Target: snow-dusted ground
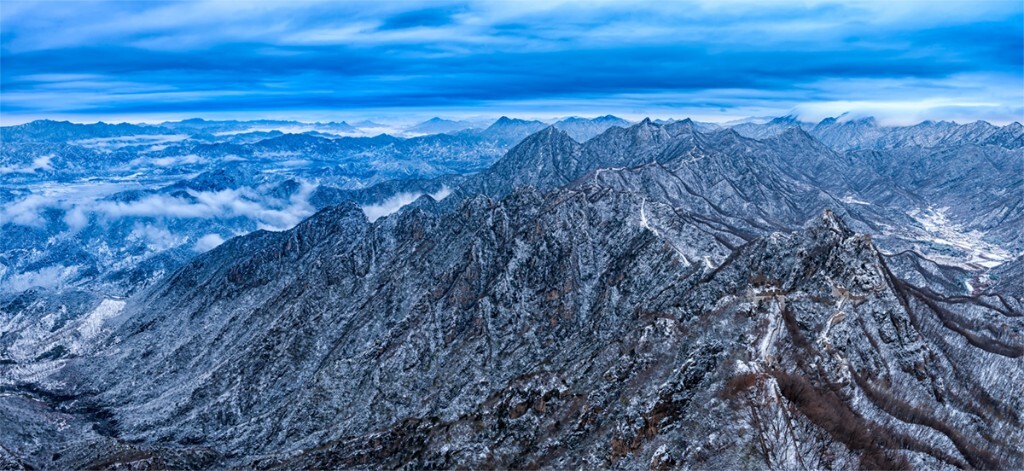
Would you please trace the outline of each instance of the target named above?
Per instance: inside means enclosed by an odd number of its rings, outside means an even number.
[[[76,329],[79,335],[79,340],[83,342],[88,342],[98,336],[102,330],[105,321],[119,314],[125,305],[126,301],[122,299],[104,299],[97,307],[82,319]]]
[[[932,236],[926,242],[952,247],[964,253],[964,258],[935,253],[929,254],[928,258],[940,263],[958,266],[974,270],[995,267],[1013,258],[1013,254],[1002,248],[984,240],[984,233],[975,230],[966,231],[961,224],[950,221],[947,215],[949,207],[938,208],[929,207],[925,210],[915,209],[907,213],[914,219]]]
[[[6,356],[20,365],[29,368],[22,372],[29,374],[37,373],[39,369],[45,370],[49,369],[48,362],[39,362],[40,356],[51,352],[64,351],[60,357],[84,354],[98,337],[105,331],[106,321],[118,315],[124,308],[127,300],[121,299],[109,298],[103,300],[91,310],[84,314],[66,321],[62,326],[58,324],[62,318],[73,317],[75,313],[69,313],[66,306],[37,318],[22,314],[6,317],[0,317],[0,332],[17,333],[17,338],[6,350]]]
[[[851,195],[847,195],[840,200],[843,202],[849,204],[870,205],[869,202],[858,199]]]
[[[640,213],[639,211],[640,223],[641,227],[643,227],[653,232],[656,236],[659,235],[658,231],[651,226],[648,221],[647,216],[645,212],[645,208],[646,200],[641,201]]]

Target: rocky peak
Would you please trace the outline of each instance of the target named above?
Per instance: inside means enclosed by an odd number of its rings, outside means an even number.
[[[809,222],[806,228],[808,233],[814,235],[830,232],[835,234],[844,239],[853,236],[854,234],[840,217],[838,217],[832,209],[825,209],[819,217]]]
[[[779,134],[778,138],[782,140],[816,140],[809,133],[802,128],[798,126],[786,128],[783,132]]]
[[[698,124],[688,118],[679,121],[675,121],[671,123],[663,124],[663,128],[676,137],[683,135],[691,135],[694,133],[702,131]]]
[[[547,125],[539,121],[528,121],[520,119],[515,119],[502,116],[480,134],[483,136],[501,141],[510,143],[517,142],[529,135],[545,128]]]
[[[487,170],[470,178],[458,189],[454,198],[446,198],[445,204],[449,207],[457,203],[458,199],[480,194],[499,197],[507,194],[519,187],[528,186],[546,189],[565,184],[579,176],[580,156],[583,147],[570,137],[567,133],[551,125],[524,139]]]
[[[495,165],[503,165],[507,162],[519,162],[533,160],[542,155],[554,156],[563,150],[579,148],[579,144],[569,136],[569,134],[553,126],[548,126],[542,130],[530,135],[514,147],[501,159]]]

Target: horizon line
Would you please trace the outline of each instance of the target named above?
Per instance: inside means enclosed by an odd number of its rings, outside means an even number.
[[[706,117],[641,115],[629,113],[621,113],[634,116],[628,117],[613,113],[594,114],[569,114],[553,116],[524,115],[509,113],[494,115],[456,116],[440,114],[431,115],[427,113],[411,119],[393,120],[387,117],[355,116],[339,120],[308,119],[299,116],[285,117],[278,115],[270,117],[212,117],[208,114],[175,119],[149,119],[145,118],[133,120],[122,118],[92,120],[66,116],[48,117],[36,116],[22,120],[12,120],[0,115],[0,127],[11,127],[44,121],[68,123],[78,125],[119,125],[123,124],[152,126],[196,120],[211,122],[237,121],[241,123],[263,121],[288,122],[305,125],[345,124],[357,128],[370,128],[374,126],[359,126],[360,122],[371,122],[385,126],[411,127],[435,119],[476,124],[491,124],[503,118],[527,121],[536,121],[552,125],[563,120],[574,118],[591,120],[606,117],[618,118],[634,124],[644,121],[683,121],[688,119],[700,123],[733,126],[746,123],[765,124],[770,121],[782,118],[793,118],[796,122],[815,125],[830,119],[844,121],[874,120],[879,127],[903,127],[919,125],[929,122],[962,125],[982,122],[999,127],[1015,124],[1022,124],[1024,117],[1019,120],[986,119],[982,118],[966,120],[931,118],[917,120],[902,120],[882,119],[869,114],[853,114],[847,112],[832,116],[827,116],[820,119],[805,119],[794,113],[775,115],[721,117],[716,119]]]

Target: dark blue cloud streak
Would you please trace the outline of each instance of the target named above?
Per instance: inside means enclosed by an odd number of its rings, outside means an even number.
[[[144,5],[102,2],[94,11],[83,6],[54,14],[31,6],[3,16],[0,68],[4,118],[53,114],[89,116],[230,112],[391,109],[441,109],[454,106],[486,112],[510,101],[541,103],[614,101],[620,96],[691,96],[690,106],[728,109],[780,98],[785,107],[805,102],[866,100],[955,98],[970,90],[972,102],[983,101],[1013,115],[1020,109],[1019,90],[1024,81],[1024,19],[1019,2],[987,3],[984,15],[922,19],[908,12],[889,21],[872,21],[872,12],[829,2],[805,8],[740,6],[722,12],[649,5],[638,8],[573,4],[523,13],[495,12],[476,4],[389,4],[383,10],[312,3],[247,14],[239,20],[226,19],[223,30],[204,28],[188,19],[203,20],[194,4],[161,4],[160,16]],[[68,31],[69,41],[49,42],[38,29],[75,15],[83,27]],[[750,101],[706,98],[708,91],[744,90]],[[107,30],[84,27],[101,15],[122,18]],[[848,83],[888,83],[887,93]],[[181,14],[182,21],[160,19],[168,12]],[[245,25],[250,24],[267,34],[247,34]],[[202,8],[221,9],[223,4],[204,4]]]

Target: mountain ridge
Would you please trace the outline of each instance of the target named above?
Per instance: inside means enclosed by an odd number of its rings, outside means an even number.
[[[582,143],[555,126],[544,125],[480,173],[347,190],[309,189],[318,211],[284,232],[255,230],[195,256],[125,300],[69,295],[60,324],[23,327],[24,318],[0,318],[16,334],[0,336],[0,347],[20,353],[0,366],[0,416],[18,427],[0,433],[4,460],[39,467],[127,466],[296,468],[305,467],[844,467],[1018,467],[1024,458],[1014,444],[1024,439],[1023,399],[1013,393],[1024,349],[1020,294],[1008,288],[1022,267],[1003,246],[1014,248],[1015,150],[970,142],[951,147],[843,150],[824,144],[812,131],[792,126],[771,137],[753,140],[734,129],[709,129],[688,119],[664,124],[647,119],[627,127],[612,126]],[[195,199],[204,191],[252,186],[241,168],[206,173],[165,188]],[[420,198],[380,218],[369,218],[363,206],[403,190]],[[5,306],[26,313],[51,310],[42,293]],[[288,196],[302,186],[292,178],[261,189]],[[296,140],[313,148],[350,141],[306,135]],[[540,126],[508,119],[500,127]],[[1007,191],[974,194],[979,185]],[[864,120],[847,129],[876,128]],[[447,184],[452,193],[430,197]],[[453,134],[429,142],[458,140]]]

